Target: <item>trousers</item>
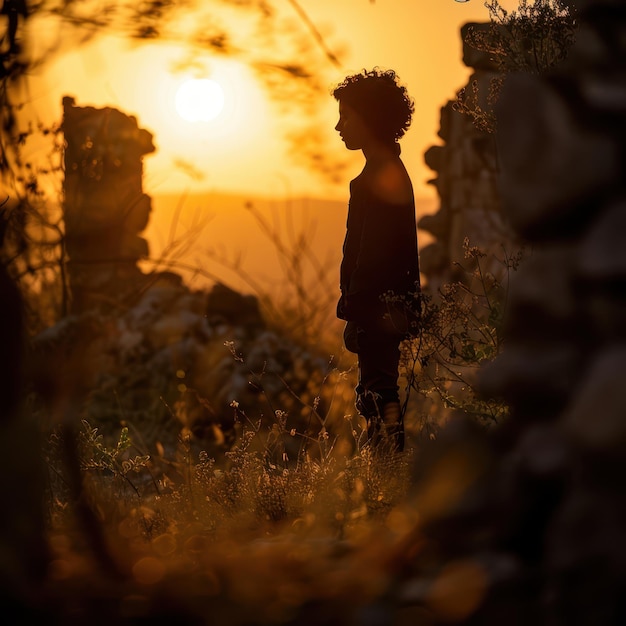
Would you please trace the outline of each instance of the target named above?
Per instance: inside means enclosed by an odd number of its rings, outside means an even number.
[[[380,417],[385,404],[399,401],[399,388],[398,384],[400,352],[399,346],[403,338],[401,334],[378,327],[372,324],[348,321],[344,331],[344,344],[348,350],[358,355],[359,376],[356,390],[356,407],[360,414],[367,419]]]

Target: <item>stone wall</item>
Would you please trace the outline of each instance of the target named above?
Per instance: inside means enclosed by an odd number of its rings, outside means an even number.
[[[471,116],[458,112],[456,100],[447,102],[441,109],[439,136],[444,144],[431,146],[425,154],[425,162],[437,175],[429,182],[436,187],[439,198],[439,208],[435,214],[423,216],[418,223],[419,228],[433,235],[434,241],[420,251],[421,270],[431,292],[435,292],[440,285],[464,278],[456,264],[464,259],[464,240],[469,238],[469,243],[501,258],[504,247],[509,255],[516,246],[515,238],[503,217],[497,179],[498,173],[498,160],[495,134],[484,129]],[[473,70],[465,90],[466,98],[473,101],[467,105],[475,108],[477,104],[483,111],[490,111],[492,106],[486,101],[491,88],[491,80],[498,75],[494,64],[486,53],[473,48],[465,42],[468,28],[482,29],[487,25],[470,23],[462,26],[463,62]]]
[[[443,562],[429,588],[438,590],[437,604],[426,594],[438,617],[432,623],[446,623],[446,611],[457,608],[456,623],[486,626],[506,624],[611,625],[626,622],[626,501],[623,484],[626,465],[626,183],[624,178],[626,134],[626,5],[616,0],[572,0],[579,26],[576,41],[565,62],[546,75],[512,74],[507,80],[498,108],[498,149],[501,165],[502,210],[517,234],[534,248],[512,282],[505,351],[482,372],[482,390],[486,395],[505,398],[511,405],[511,417],[487,438],[469,424],[457,421],[440,437],[439,463],[421,470],[422,484],[437,484],[439,467],[469,484],[460,497],[450,498],[444,510],[432,514],[426,535],[434,540],[431,547]]]
[[[148,255],[148,242],[139,235],[147,225],[151,209],[151,199],[142,190],[143,156],[155,150],[151,133],[138,127],[136,119],[110,107],[100,108],[75,106],[74,98],[64,97],[63,102],[64,113],[63,128],[66,145],[65,151],[64,214],[66,251],[69,257],[69,279],[72,298],[72,312],[79,312],[119,300],[134,290],[142,275],[137,266],[137,260]]]
[[[484,374],[484,390],[506,397],[513,405],[516,440],[517,478],[550,490],[554,496],[542,504],[536,497],[534,503],[544,521],[541,552],[545,613],[553,619],[550,623],[617,624],[626,619],[623,601],[626,560],[626,502],[621,478],[626,470],[626,289],[626,183],[624,178],[626,134],[626,92],[624,80],[626,65],[626,5],[614,0],[574,0],[580,26],[576,42],[565,63],[545,77],[522,75],[509,78],[499,111],[499,149],[501,157],[503,202],[507,216],[517,232],[534,245],[536,251],[513,282],[507,350]]]

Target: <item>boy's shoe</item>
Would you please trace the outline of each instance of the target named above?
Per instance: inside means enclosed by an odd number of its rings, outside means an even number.
[[[379,419],[373,419],[368,422],[368,439],[372,448],[376,449],[382,452],[400,453],[403,452],[405,443],[404,428],[402,421],[394,424],[385,424]]]

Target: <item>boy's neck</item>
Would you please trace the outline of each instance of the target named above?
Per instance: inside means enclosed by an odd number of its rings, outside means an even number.
[[[391,146],[380,142],[374,142],[362,148],[362,150],[367,164],[375,165],[375,164],[399,158],[399,153],[395,143]]]

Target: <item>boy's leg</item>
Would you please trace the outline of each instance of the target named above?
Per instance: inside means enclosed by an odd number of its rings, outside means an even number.
[[[366,329],[361,329],[359,333],[359,384],[356,390],[357,394],[356,408],[368,422],[368,433],[370,440],[377,441],[382,438],[388,438],[394,449],[400,452],[404,446],[404,433],[399,399],[398,370],[400,356],[399,345],[401,339],[398,335],[387,333],[379,333]]]

